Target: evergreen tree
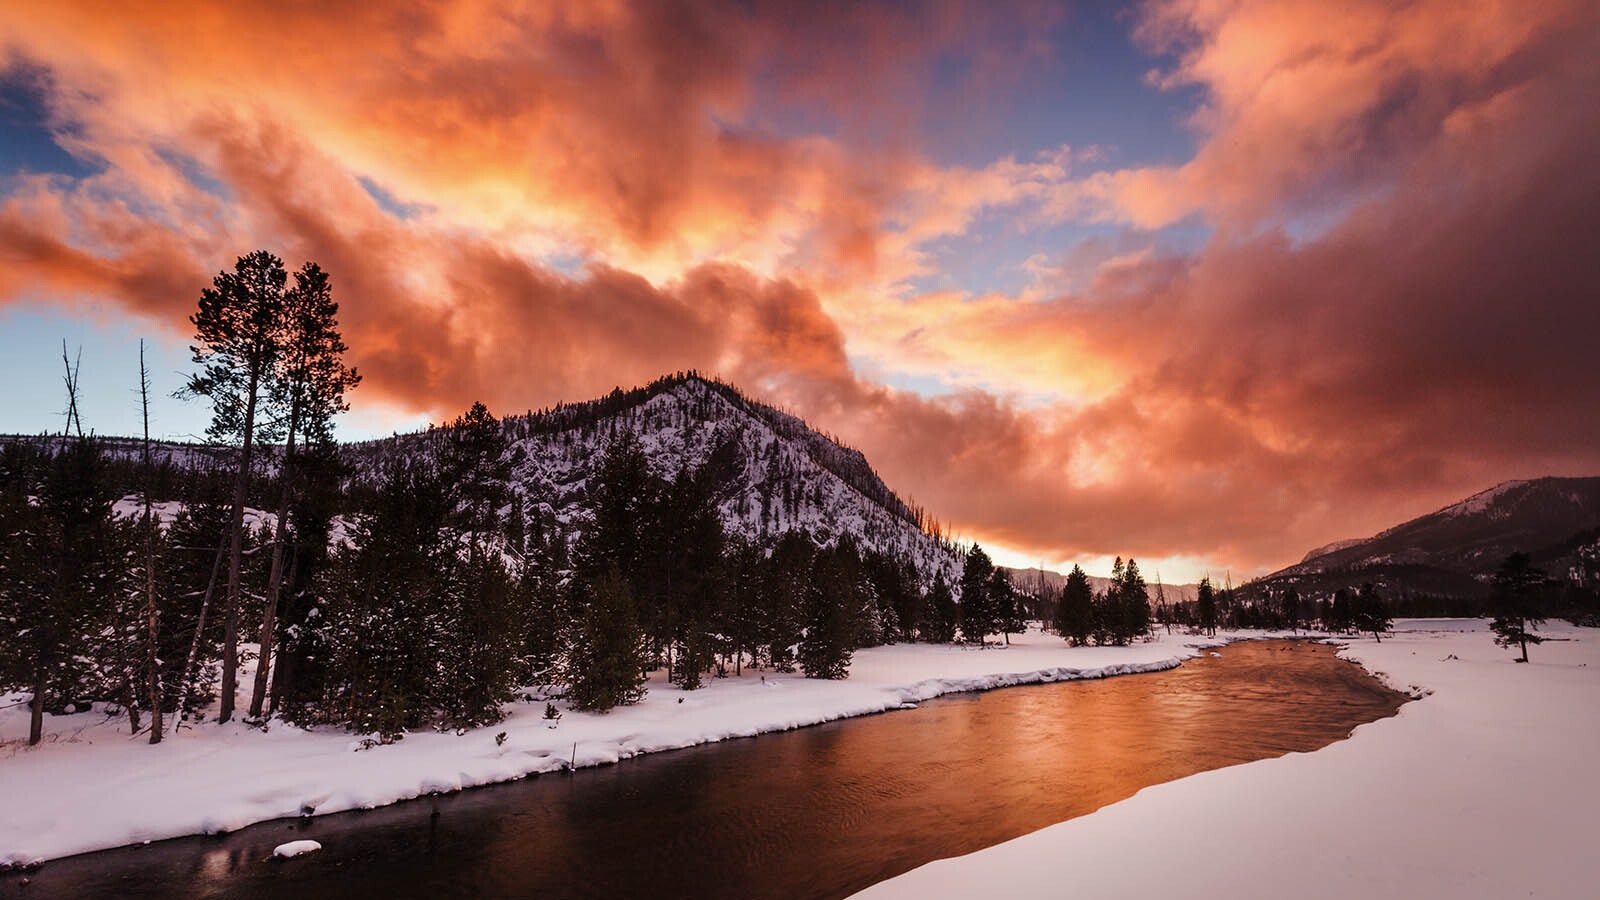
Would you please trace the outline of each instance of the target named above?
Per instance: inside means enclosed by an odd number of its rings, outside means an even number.
[[[1392,630],[1392,622],[1385,602],[1375,585],[1366,582],[1361,587],[1354,603],[1352,624],[1358,631],[1371,632],[1376,640],[1381,643],[1381,634]]]
[[[996,567],[991,574],[987,588],[991,602],[997,610],[997,629],[1002,633],[1005,643],[1009,646],[1009,634],[1014,633],[1021,633],[1026,630],[1025,609],[1022,596],[1016,589],[1006,571]]]
[[[1297,632],[1304,615],[1302,599],[1298,590],[1291,584],[1283,593],[1280,598],[1280,604],[1285,625],[1293,631]]]
[[[164,555],[168,605],[160,612],[166,642],[163,657],[172,663],[164,678],[171,707],[175,714],[174,731],[182,719],[196,716],[214,698],[220,657],[222,628],[211,608],[226,550],[230,508],[226,498],[230,491],[220,482],[201,482],[189,493],[190,501],[167,531],[168,552]]]
[[[239,258],[232,272],[220,272],[202,293],[197,313],[189,318],[196,330],[193,359],[203,370],[189,379],[184,394],[205,397],[212,403],[213,419],[207,433],[215,440],[231,442],[240,449],[231,514],[226,588],[223,598],[223,665],[219,719],[226,723],[232,716],[236,699],[242,555],[244,531],[243,515],[251,473],[256,436],[258,405],[273,376],[273,369],[281,350],[279,332],[283,318],[286,275],[281,259],[261,250]]]
[[[808,678],[846,679],[853,651],[859,634],[860,588],[859,558],[852,544],[845,537],[834,547],[818,552],[814,559],[807,598],[808,606],[806,631],[799,648],[799,658]]]
[[[523,669],[521,681],[527,684],[547,685],[557,683],[560,677],[559,667],[573,626],[573,619],[566,591],[562,589],[557,561],[553,550],[541,547],[531,560],[524,560],[516,570],[518,602],[525,608],[522,660]]]
[[[761,639],[767,648],[767,659],[776,671],[793,672],[809,609],[808,597],[815,547],[803,532],[791,531],[781,536],[763,568],[763,623]]]
[[[988,634],[994,633],[999,627],[999,610],[996,604],[997,598],[991,596],[990,581],[995,569],[989,556],[975,543],[966,555],[961,582],[960,615],[960,626],[963,640],[981,645]]]
[[[1151,615],[1148,589],[1135,560],[1130,557],[1123,569],[1120,582],[1116,587],[1118,597],[1119,635],[1124,643],[1143,636],[1149,632]]]
[[[387,472],[369,511],[352,527],[352,547],[339,551],[322,579],[326,608],[320,618],[318,642],[327,656],[323,696],[317,718],[391,739],[434,719],[435,688],[447,626],[446,597],[460,560],[444,525],[452,507],[437,472],[428,466],[394,466]]]
[[[576,605],[579,610],[565,673],[569,688],[568,699],[576,709],[602,711],[638,702],[644,697],[648,659],[628,584],[614,567],[597,577],[582,581]]]
[[[1494,575],[1491,603],[1494,614],[1491,626],[1496,635],[1496,643],[1503,647],[1519,646],[1521,654],[1517,662],[1528,662],[1527,645],[1543,643],[1543,638],[1531,632],[1532,628],[1545,622],[1539,604],[1540,593],[1546,581],[1545,573],[1532,566],[1529,554],[1517,552],[1509,555]]]
[[[328,564],[335,516],[348,509],[349,500],[340,483],[350,473],[337,446],[329,441],[308,441],[296,455],[294,499],[285,523],[281,584],[276,617],[278,633],[270,687],[271,711],[312,702],[321,694],[321,656],[309,638],[316,633],[313,622],[323,601],[318,588],[318,575]]]
[[[440,632],[437,644],[438,672],[430,684],[431,706],[439,711],[450,727],[478,727],[503,719],[501,705],[514,697],[519,675],[523,673],[527,607],[518,602],[516,586],[501,554],[473,550],[455,569],[455,577],[446,585],[437,610]]]
[[[669,680],[690,691],[702,685],[702,675],[712,667],[715,654],[715,614],[724,604],[726,567],[723,563],[725,538],[709,480],[681,470],[673,482],[661,493],[646,517],[648,531],[642,536],[641,558],[644,593],[661,629],[657,634],[670,646]]]
[[[935,576],[925,603],[928,614],[924,635],[925,640],[936,643],[950,643],[955,640],[959,614],[959,610],[951,589],[942,572],[938,572]]]
[[[1196,606],[1196,615],[1199,627],[1210,635],[1215,635],[1218,625],[1218,608],[1214,591],[1208,576],[1202,578],[1197,589]]]
[[[482,402],[475,402],[466,413],[456,418],[449,426],[442,462],[446,479],[452,484],[455,495],[454,521],[477,542],[481,542],[486,534],[501,531],[497,510],[509,500],[510,492],[505,482],[509,474],[509,466],[503,458],[507,442],[502,424]]]
[[[1354,627],[1356,611],[1354,598],[1348,589],[1341,588],[1336,590],[1331,602],[1328,621],[1325,623],[1328,630],[1337,633],[1343,633]]]
[[[1086,575],[1079,565],[1074,565],[1067,577],[1057,609],[1055,629],[1071,646],[1084,646],[1089,642],[1093,629],[1093,591]]]

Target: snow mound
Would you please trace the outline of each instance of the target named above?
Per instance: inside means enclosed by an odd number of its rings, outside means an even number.
[[[319,851],[323,848],[319,842],[312,840],[296,840],[279,845],[273,850],[273,858],[291,858]]]

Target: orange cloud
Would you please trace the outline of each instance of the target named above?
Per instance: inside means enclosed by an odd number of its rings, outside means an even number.
[[[365,396],[442,416],[480,398],[504,412],[593,395],[680,369],[714,370],[862,447],[890,482],[969,535],[1051,557],[1188,554],[1251,570],[1290,561],[1311,544],[1371,531],[1507,476],[1594,470],[1600,463],[1600,387],[1594,373],[1600,221],[1599,25],[1592,7],[1573,1],[1542,4],[1159,2],[1141,8],[1140,40],[1179,54],[1166,82],[1203,88],[1196,155],[1188,164],[1080,175],[1071,151],[974,167],[937,166],[919,154],[902,100],[934,57],[968,52],[986,86],[1011,83],[1048,8],[923,10],[840,4],[805,18],[742,4],[484,3],[352,7],[165,4],[134,20],[73,2],[0,10],[0,52],[46,68],[59,140],[100,168],[86,179],[19,179],[0,203],[0,298],[107,299],[180,330],[209,274],[259,245],[332,272]],[[928,247],[995,211],[1158,226],[1194,215],[1218,228],[1200,250],[1161,253],[1138,234],[1033,263],[1043,282],[1023,294],[912,291],[909,279],[938,271]],[[762,90],[827,111],[834,133],[786,137],[759,117]],[[938,377],[957,389],[938,398],[890,388],[861,372]],[[410,210],[399,216],[362,187],[365,178]]]

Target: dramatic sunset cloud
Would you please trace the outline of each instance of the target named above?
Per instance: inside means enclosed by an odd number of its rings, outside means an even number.
[[[1244,575],[1290,563],[1316,543],[1370,533],[1508,477],[1600,472],[1600,105],[1600,12],[1593,3],[1169,0],[1108,9],[1100,4],[443,3],[164,3],[142,11],[67,1],[0,8],[0,97],[37,119],[8,124],[0,193],[0,305],[156,323],[174,344],[210,275],[258,246],[332,272],[354,361],[367,376],[355,403],[442,419],[480,398],[504,413],[586,398],[683,368],[714,372],[862,448],[889,482],[965,535],[1047,563],[1119,553]],[[0,421],[0,431],[35,431],[42,422]]]

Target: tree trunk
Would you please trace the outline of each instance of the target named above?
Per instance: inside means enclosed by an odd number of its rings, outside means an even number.
[[[260,718],[268,690],[277,610],[283,578],[283,565],[286,528],[292,487],[292,459],[295,444],[298,410],[292,410],[280,473],[281,490],[275,526],[269,578],[263,609],[263,616],[259,636],[260,651],[249,711],[250,718]]]
[[[163,736],[162,694],[159,673],[158,644],[158,617],[155,599],[154,560],[155,535],[150,488],[151,471],[148,402],[149,379],[144,359],[144,343],[140,341],[141,397],[143,420],[143,435],[142,458],[144,482],[145,580],[147,640],[146,653],[148,699],[152,716],[150,744],[159,744]]]
[[[241,457],[232,505],[228,565],[228,577],[224,603],[223,658],[219,722],[225,723],[233,717],[236,700],[237,684],[240,576],[243,534],[243,513],[246,500],[252,460],[254,415],[256,410],[260,363],[252,364],[248,385]]]
[[[33,696],[30,702],[30,723],[29,746],[37,745],[42,739],[42,723],[44,708],[45,676],[45,666],[41,663],[37,669],[33,689]]]
[[[132,673],[130,668],[129,675],[122,684],[121,689],[124,704],[127,710],[130,724],[130,734],[137,735],[141,729],[140,721],[137,709],[137,694],[134,688],[135,679],[131,677]]]

